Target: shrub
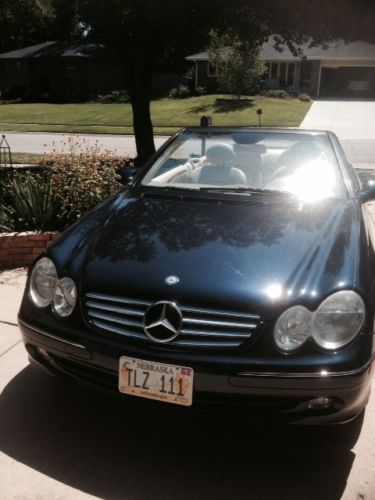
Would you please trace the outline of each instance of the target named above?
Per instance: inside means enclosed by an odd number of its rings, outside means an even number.
[[[128,103],[130,99],[129,96],[128,92],[125,90],[115,90],[110,93],[105,95],[99,95],[95,100],[100,103],[105,104],[120,103],[118,104],[124,103]]]
[[[201,96],[206,95],[207,93],[207,92],[206,88],[202,86],[198,86],[195,90],[196,95]]]
[[[0,168],[0,202],[2,207],[6,206],[7,207],[12,204],[13,196],[12,189],[10,185],[12,180],[16,177],[19,179],[26,176],[26,174],[31,173],[42,173],[45,169],[42,167],[37,166],[23,167],[18,167],[4,166]]]
[[[0,206],[0,232],[11,232],[15,231],[14,227],[14,223],[12,218],[6,209],[9,208],[1,203]]]
[[[98,145],[91,147],[86,140],[72,137],[67,139],[62,145],[62,153],[55,152],[46,155],[42,158],[40,167],[22,171],[14,168],[0,169],[0,231],[12,231],[35,230],[40,231],[64,229],[107,197],[117,192],[120,186],[115,177],[116,170],[121,166],[127,165],[134,166],[130,158],[118,156],[115,151],[101,150]]]
[[[0,206],[1,217],[0,220],[0,229],[3,231],[13,231],[36,230],[44,231],[51,230],[58,228],[59,224],[59,207],[56,205],[51,192],[51,182],[50,184],[51,172],[47,171],[40,173],[30,173],[32,172],[20,173],[14,172],[12,177],[7,184],[10,199],[8,204],[2,202]]]
[[[278,89],[280,90],[266,90],[262,92],[262,95],[266,97],[273,98],[286,99],[290,98],[290,94],[284,90]]]
[[[310,102],[312,101],[311,97],[307,94],[305,93],[303,93],[298,95],[298,99],[303,102]]]
[[[114,151],[100,149],[98,145],[91,147],[86,139],[70,137],[63,144],[63,154],[52,153],[44,156],[41,164],[51,167],[51,194],[56,203],[60,207],[61,213],[66,224],[72,223],[82,215],[90,210],[100,202],[118,191],[120,187],[115,178],[116,170],[121,166],[127,165],[134,166],[129,157],[121,157]]]
[[[189,87],[185,85],[180,84],[177,88],[172,88],[169,92],[169,98],[172,99],[181,99],[189,97],[191,94]]]

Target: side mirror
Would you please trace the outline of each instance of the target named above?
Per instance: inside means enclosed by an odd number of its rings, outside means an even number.
[[[116,172],[116,180],[122,184],[126,186],[131,184],[133,181],[137,172],[137,170],[135,169],[124,166],[125,167],[120,167]]]
[[[363,189],[360,195],[362,202],[366,202],[374,200],[375,202],[375,180],[371,179],[364,183]]]

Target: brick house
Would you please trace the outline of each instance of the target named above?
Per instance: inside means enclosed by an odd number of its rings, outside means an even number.
[[[262,47],[260,58],[265,63],[267,68],[264,85],[267,89],[284,89],[295,92],[305,92],[315,97],[375,97],[375,45],[360,41],[347,43],[341,40],[328,43],[323,47],[309,47],[309,43],[299,46],[303,54],[297,56],[292,53],[287,46],[281,46],[281,51],[275,49],[275,37],[271,37]],[[202,86],[210,92],[217,92],[217,74],[216,69],[209,61],[208,52],[196,53],[185,58],[195,64],[195,87]]]

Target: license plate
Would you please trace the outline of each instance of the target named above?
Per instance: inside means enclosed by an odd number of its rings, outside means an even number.
[[[156,400],[169,403],[187,406],[191,406],[192,402],[193,382],[194,372],[192,368],[171,365],[147,361],[124,356],[120,358],[119,371],[119,391],[125,394]]]

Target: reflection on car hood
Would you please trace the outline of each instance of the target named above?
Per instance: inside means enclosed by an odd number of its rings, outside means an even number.
[[[208,200],[197,197],[138,197],[124,192],[67,233],[53,249],[53,253],[58,254],[60,248],[71,255],[69,272],[80,280],[82,293],[89,291],[103,291],[120,295],[146,297],[152,299],[167,299],[206,305],[245,308],[266,318],[274,315],[280,307],[303,300],[315,307],[324,295],[339,287],[351,286],[355,277],[359,227],[356,202],[349,200],[326,200],[316,204],[302,204],[295,200],[277,200],[271,204],[244,200],[234,202],[215,199]],[[172,286],[165,283],[165,277],[178,275],[179,283]]]

